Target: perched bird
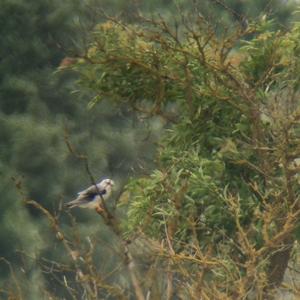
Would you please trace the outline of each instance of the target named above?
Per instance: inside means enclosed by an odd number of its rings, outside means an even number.
[[[109,179],[105,179],[101,181],[101,182],[91,186],[84,190],[78,193],[78,197],[70,202],[66,203],[66,207],[70,208],[77,207],[87,208],[94,209],[102,209],[101,202],[102,204],[102,199],[105,200],[110,197],[114,184],[113,180]]]

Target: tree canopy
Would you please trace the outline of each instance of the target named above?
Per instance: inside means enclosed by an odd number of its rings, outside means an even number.
[[[173,27],[164,20],[142,19],[147,26],[127,25],[115,19],[98,26],[94,33],[94,40],[86,54],[78,63],[76,67],[82,75],[82,82],[98,93],[99,99],[104,97],[117,104],[124,103],[146,116],[159,116],[173,124],[165,133],[159,148],[157,168],[149,176],[130,181],[128,188],[130,198],[126,225],[129,236],[141,232],[148,238],[164,244],[159,250],[165,258],[173,279],[165,278],[167,284],[172,285],[173,293],[210,299],[241,299],[252,292],[259,299],[270,298],[282,282],[298,233],[299,206],[298,159],[299,109],[298,105],[299,67],[298,53],[300,25],[296,22],[290,31],[273,30],[273,22],[262,17],[261,22],[221,33],[216,31],[202,16],[196,15],[194,19],[183,19],[182,28]],[[174,281],[176,276],[183,278],[184,288],[179,292]]]
[[[130,3],[126,1],[68,1],[63,3],[54,1],[4,1],[1,8],[2,62],[0,69],[0,138],[4,146],[0,148],[0,171],[4,179],[0,184],[3,197],[1,203],[1,295],[10,299],[172,299],[273,299],[281,293],[297,294],[299,287],[285,275],[294,276],[298,270],[299,206],[299,46],[300,23],[291,21],[290,13],[295,7],[292,2],[270,1],[251,2],[219,1],[191,5],[190,1],[179,1],[172,7],[170,1]],[[112,177],[117,183],[117,190],[102,212],[66,210],[61,205],[101,176]],[[115,17],[110,17],[121,9],[122,13]]]

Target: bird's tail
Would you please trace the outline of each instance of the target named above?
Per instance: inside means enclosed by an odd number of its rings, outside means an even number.
[[[78,206],[79,202],[78,204],[78,199],[74,199],[76,200],[73,200],[69,202],[64,204],[65,207],[71,209],[69,208],[73,208],[77,206]]]

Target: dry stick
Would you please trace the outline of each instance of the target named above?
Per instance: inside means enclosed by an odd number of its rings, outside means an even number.
[[[0,261],[2,261],[8,265],[10,271],[11,277],[12,275],[12,280],[14,283],[16,288],[17,296],[18,298],[16,299],[22,300],[23,298],[23,297],[22,293],[21,288],[16,277],[15,273],[11,264],[8,260],[3,257],[0,257]],[[5,291],[4,289],[3,291]],[[9,294],[9,291],[8,292]]]
[[[173,274],[171,268],[171,261],[170,258],[168,262],[167,275],[167,291],[166,298],[167,300],[171,300],[173,296],[174,291],[173,282]],[[175,252],[172,246],[172,244],[169,236],[167,227],[165,222],[165,231],[168,247],[169,248],[168,250],[169,254],[171,257],[175,255]]]
[[[99,190],[94,178],[89,167],[88,160],[86,156],[77,153],[72,146],[68,138],[67,132],[65,132],[65,141],[68,148],[71,153],[77,158],[84,161],[85,169],[88,174],[92,183],[96,187],[97,192],[101,199],[101,206],[95,209],[97,213],[101,216],[106,224],[114,233],[120,240],[123,247],[123,252],[125,260],[125,263],[128,269],[132,284],[133,285],[136,297],[139,300],[145,300],[143,293],[143,291],[137,278],[136,271],[136,267],[132,256],[129,249],[128,245],[130,242],[122,237],[118,222],[113,214],[112,215],[106,206],[102,195]]]
[[[13,177],[12,179],[14,180],[16,187],[20,194],[24,203],[27,205],[30,205],[41,211],[47,218],[48,219],[53,230],[56,234],[56,238],[63,243],[64,246],[67,252],[72,259],[76,270],[76,273],[81,280],[81,283],[88,291],[92,293],[91,291],[91,287],[84,281],[84,275],[79,266],[78,267],[77,259],[74,255],[72,250],[65,238],[64,234],[61,231],[57,222],[57,219],[45,208],[40,204],[34,200],[26,199],[26,197],[22,189],[22,182]],[[70,292],[69,288],[66,284],[67,291]],[[76,298],[72,295],[73,299],[75,299]]]
[[[90,294],[93,294],[91,286],[87,283],[84,277],[84,275],[77,262],[77,258],[74,256],[73,251],[66,240],[64,234],[61,232],[56,220],[54,216],[45,208],[37,202],[33,200],[26,200],[25,198],[24,202],[28,205],[30,205],[36,208],[42,212],[48,219],[50,223],[53,230],[56,234],[57,239],[62,242],[67,252],[72,259],[76,270],[76,273],[80,280],[82,285],[86,288]],[[69,288],[66,283],[66,285],[65,285],[69,291]]]

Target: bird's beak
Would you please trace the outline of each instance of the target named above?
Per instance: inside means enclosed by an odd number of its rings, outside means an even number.
[[[112,181],[108,183],[110,184],[109,185],[112,187],[116,184]]]

